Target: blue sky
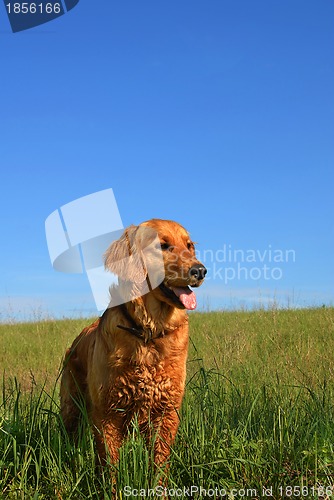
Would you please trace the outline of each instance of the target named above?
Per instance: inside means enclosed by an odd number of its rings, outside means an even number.
[[[0,129],[1,242],[0,249],[0,320],[95,314],[94,303],[86,275],[56,273],[50,263],[43,224],[50,213],[72,200],[108,188],[113,188],[124,226],[155,217],[175,219],[189,229],[201,255],[207,250],[208,280],[198,293],[200,309],[251,307],[277,302],[281,306],[310,306],[333,303],[333,173],[334,3],[330,0],[269,0],[152,1],[94,2],[82,0],[70,12],[49,23],[13,35],[3,6],[0,10],[1,84]],[[295,259],[276,263],[268,259],[269,251],[295,251]],[[217,263],[217,252],[227,249],[239,250],[238,258]],[[239,258],[250,250],[257,253],[254,261],[245,263]],[[270,268],[268,280],[264,277],[263,264]]]

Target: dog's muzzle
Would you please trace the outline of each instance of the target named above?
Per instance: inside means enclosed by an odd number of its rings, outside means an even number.
[[[198,282],[204,279],[207,273],[207,269],[201,264],[197,264],[193,266],[192,266],[189,271],[189,276],[192,278],[196,278]]]

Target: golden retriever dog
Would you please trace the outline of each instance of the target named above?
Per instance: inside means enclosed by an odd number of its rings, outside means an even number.
[[[110,288],[111,304],[99,319],[83,330],[66,352],[60,390],[62,419],[68,432],[76,433],[80,417],[80,402],[83,397],[94,430],[98,455],[102,463],[106,463],[107,455],[113,464],[118,460],[119,449],[127,435],[131,421],[136,417],[140,430],[146,437],[148,444],[154,432],[154,464],[159,467],[166,463],[179,425],[179,412],[184,392],[188,343],[188,317],[186,311],[196,309],[196,295],[189,287],[201,286],[206,273],[204,265],[197,260],[193,243],[188,233],[180,224],[167,220],[153,219],[136,226],[130,226],[119,239],[111,244],[105,255],[105,267],[118,276],[119,285]]]

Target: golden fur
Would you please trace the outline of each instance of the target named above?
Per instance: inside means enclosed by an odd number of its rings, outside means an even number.
[[[106,458],[106,447],[112,463],[117,461],[119,448],[127,434],[130,422],[136,415],[141,430],[149,442],[152,427],[157,436],[154,442],[154,461],[156,465],[163,465],[169,457],[170,447],[175,437],[179,422],[179,412],[184,392],[188,343],[188,318],[184,305],[179,301],[166,295],[159,286],[142,296],[136,296],[122,305],[109,307],[100,318],[80,333],[66,353],[61,384],[61,413],[66,429],[70,432],[76,432],[80,416],[80,398],[84,398],[95,434],[98,454],[102,463]],[[120,286],[110,290],[112,298],[121,299],[124,291],[134,290],[138,283],[143,283],[150,255],[143,256],[140,250],[146,237],[145,228],[150,228],[157,232],[162,251],[165,275],[164,284],[173,290],[177,287],[198,286],[202,283],[206,272],[205,268],[195,257],[194,245],[185,229],[175,222],[153,219],[138,226],[132,226],[125,231],[121,238],[111,245],[105,255],[105,266],[118,275]],[[125,266],[125,257],[129,258]]]

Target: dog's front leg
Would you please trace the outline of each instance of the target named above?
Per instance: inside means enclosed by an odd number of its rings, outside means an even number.
[[[168,412],[161,416],[153,422],[155,432],[154,449],[154,460],[155,466],[160,467],[164,465],[168,468],[168,461],[170,454],[170,449],[175,439],[179,423],[179,417],[177,412],[174,408],[173,410]]]
[[[124,425],[123,418],[116,414],[109,417],[101,419],[98,421],[93,419],[96,444],[100,465],[105,465],[108,461],[112,464],[117,463],[119,456],[119,450],[122,444],[124,436]]]

